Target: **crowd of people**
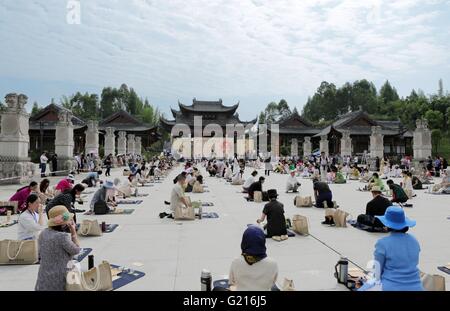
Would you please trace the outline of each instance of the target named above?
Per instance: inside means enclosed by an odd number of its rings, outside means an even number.
[[[247,201],[266,201],[256,224],[249,226],[244,232],[241,245],[242,255],[232,262],[229,275],[229,289],[246,290],[273,290],[277,280],[278,268],[276,261],[266,255],[266,237],[280,242],[288,239],[289,220],[285,216],[284,206],[278,199],[278,189],[264,189],[264,183],[271,173],[286,174],[285,192],[299,193],[301,185],[299,178],[312,179],[315,208],[337,207],[329,184],[335,183],[340,184],[356,179],[368,184],[360,191],[369,191],[372,197],[366,206],[365,213],[357,216],[357,223],[373,230],[391,233],[375,244],[374,258],[381,264],[380,282],[376,284],[382,290],[423,290],[418,269],[420,246],[415,238],[407,233],[409,228],[414,226],[415,222],[406,218],[402,205],[415,196],[414,192],[433,182],[434,178],[442,176],[442,181],[429,188],[432,193],[450,193],[450,170],[445,159],[439,158],[427,161],[420,172],[416,172],[408,158],[402,159],[400,165],[394,165],[387,159],[377,159],[375,172],[371,172],[367,167],[350,158],[328,157],[323,152],[320,156],[307,159],[285,158],[271,163],[271,157],[248,162],[243,159],[200,159],[183,163],[183,169],[175,178],[169,201],[165,201],[170,210],[159,214],[160,218],[174,218],[177,208],[194,208],[185,193],[194,192],[200,193],[205,191],[205,180],[200,171],[204,169],[209,178],[222,178],[231,185],[240,187]],[[117,207],[117,199],[136,196],[138,187],[157,180],[176,166],[174,158],[163,156],[155,157],[147,161],[140,157],[107,155],[102,163],[96,155],[76,156],[79,170],[71,172],[52,186],[45,174],[48,159],[44,153],[41,157],[41,182],[34,181],[16,191],[8,201],[17,201],[19,215],[17,240],[38,240],[40,261],[36,290],[64,290],[67,264],[80,250],[76,227],[77,219],[76,214],[84,211],[76,208],[75,203],[83,203],[82,195],[86,188],[94,188],[95,192],[89,204],[89,212],[102,214],[112,211]],[[125,166],[122,178],[107,180],[114,165]],[[89,171],[79,183],[74,180],[78,171],[84,171],[87,166]],[[259,176],[258,169],[264,168],[266,176]],[[396,184],[392,179],[402,177],[400,184]],[[244,179],[244,173],[250,168],[251,173]]]

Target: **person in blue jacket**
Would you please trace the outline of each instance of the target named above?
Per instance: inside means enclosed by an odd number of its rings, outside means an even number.
[[[384,216],[376,216],[392,234],[377,241],[374,253],[375,262],[379,264],[379,275],[381,290],[386,291],[423,291],[424,289],[421,280],[418,265],[419,261],[420,245],[414,236],[407,233],[408,229],[416,225],[416,221],[407,218],[402,208],[396,206],[392,206],[387,208]],[[364,286],[359,290],[370,290],[370,287]]]

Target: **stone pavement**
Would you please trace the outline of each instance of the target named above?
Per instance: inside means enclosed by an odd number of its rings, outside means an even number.
[[[116,230],[101,237],[80,237],[81,246],[92,248],[96,265],[104,259],[114,264],[145,272],[146,276],[118,290],[199,290],[201,269],[210,269],[214,280],[228,274],[232,260],[240,255],[240,245],[242,234],[248,224],[254,223],[261,214],[264,204],[244,201],[240,186],[231,186],[222,179],[205,177],[210,192],[201,194],[190,194],[191,200],[213,201],[215,206],[202,208],[207,212],[217,212],[221,218],[181,222],[159,218],[157,214],[168,209],[163,200],[169,200],[173,178],[182,170],[181,165],[171,172],[164,182],[150,187],[139,188],[139,193],[150,193],[141,205],[121,205],[120,208],[136,208],[132,215],[77,216],[80,221],[86,218],[120,224]],[[284,277],[293,279],[297,290],[344,290],[333,277],[334,267],[340,256],[312,237],[297,236],[281,243],[267,239],[267,253],[277,261],[279,268],[278,282],[282,283]],[[446,276],[447,290],[450,286],[449,276],[436,268],[450,262],[450,249],[448,240],[450,236],[450,203],[450,196],[438,196],[416,191],[417,197],[412,200],[414,207],[406,209],[407,216],[418,221],[416,226],[409,231],[418,238],[422,249],[419,266],[422,271]],[[271,174],[264,185],[264,189],[277,188],[280,195],[280,201],[284,204],[286,217],[292,218],[295,213],[308,216],[311,234],[364,268],[367,262],[372,259],[375,242],[385,234],[363,232],[352,227],[338,228],[321,225],[325,211],[314,208],[296,208],[293,204],[294,194],[283,193],[287,175]],[[370,193],[355,191],[359,187],[364,187],[362,183],[351,181],[347,184],[330,186],[341,209],[350,213],[354,218],[365,211],[365,206],[371,197]],[[39,265],[27,266],[0,266],[0,290],[33,290]],[[7,228],[0,228],[0,239],[16,239],[17,225]],[[311,180],[301,179],[300,195],[313,195]],[[18,186],[0,186],[0,200],[7,200]],[[110,179],[121,176],[121,169],[114,169]],[[83,268],[87,270],[87,258],[81,262]],[[76,208],[88,209],[88,202]],[[52,186],[60,178],[52,178]],[[253,169],[247,168],[245,178]],[[77,182],[84,175],[77,175]],[[203,176],[207,175],[202,167]]]

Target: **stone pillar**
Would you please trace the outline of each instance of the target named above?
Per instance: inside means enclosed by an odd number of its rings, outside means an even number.
[[[297,157],[298,155],[298,142],[297,138],[293,138],[291,142],[291,156],[293,157]]]
[[[137,155],[141,155],[142,149],[141,151],[142,147],[141,137],[137,136],[135,138],[135,144],[134,148],[136,156]]]
[[[320,152],[324,152],[327,157],[329,154],[329,144],[328,137],[327,135],[323,135],[321,136],[320,145]]]
[[[58,167],[58,171],[68,170],[72,170],[77,168],[77,164],[75,160],[73,155],[74,149],[74,137],[72,120],[73,114],[69,111],[64,110],[59,113],[58,117],[58,121],[56,125],[55,138],[55,152],[57,155]],[[61,172],[56,175],[66,175],[66,172]]]
[[[0,181],[0,183],[7,184],[25,182],[36,172],[36,165],[30,162],[28,155],[29,145],[29,115],[26,111],[25,106],[28,99],[26,95],[12,93],[5,96],[6,109],[1,114],[0,150],[0,179],[8,178],[9,179]]]
[[[115,136],[114,131],[116,130],[112,127],[108,127],[104,130],[106,130],[105,139],[105,148],[104,146],[105,153],[105,157],[109,155],[110,153],[114,157],[116,156],[115,149]]]
[[[416,119],[416,129],[413,135],[413,155],[414,159],[419,160],[424,160],[428,158],[432,153],[432,149],[431,132],[428,128],[427,120]]]
[[[310,156],[312,151],[311,137],[306,137],[304,138],[303,147],[303,156],[306,158]]]
[[[99,154],[99,139],[98,122],[96,121],[92,120],[88,121],[88,128],[86,132],[86,137],[85,154],[93,153],[97,155]]]
[[[351,156],[352,154],[352,140],[350,137],[350,131],[348,130],[342,130],[341,133],[342,131],[341,148],[340,153],[341,157]]]
[[[127,137],[128,137],[127,142],[127,153],[130,154],[134,154],[135,152],[135,141],[134,139],[135,135],[133,134],[128,134]]]
[[[384,155],[384,147],[383,136],[381,133],[381,127],[379,126],[372,126],[371,131],[372,129],[372,133],[370,137],[370,143],[369,150],[370,148],[370,153],[369,155],[370,159],[368,164],[371,171],[375,171],[377,170],[376,165],[376,158],[382,159]]]
[[[127,152],[127,142],[126,133],[125,131],[121,131],[117,134],[119,134],[117,142],[118,143],[117,154],[120,155],[125,155]]]

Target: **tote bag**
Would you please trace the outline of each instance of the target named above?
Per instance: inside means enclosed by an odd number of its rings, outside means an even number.
[[[293,230],[297,233],[301,234],[302,235],[309,235],[309,227],[307,217],[300,215],[294,215],[292,220],[293,224]]]
[[[85,219],[81,224],[79,229],[78,230],[78,234],[82,236],[100,236],[102,235],[102,231],[100,226],[97,220],[91,220]]]
[[[75,265],[67,274],[66,279],[66,291],[109,291],[113,289],[112,283],[112,279],[111,266],[107,261],[103,261],[98,267],[95,267],[85,272],[81,272]]]
[[[2,240],[0,243],[0,265],[25,265],[34,264],[38,262],[38,249],[37,240]]]

